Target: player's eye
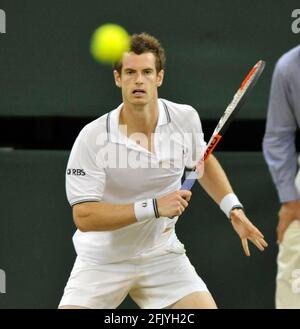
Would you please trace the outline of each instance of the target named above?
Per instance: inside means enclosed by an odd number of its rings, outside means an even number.
[[[129,75],[131,75],[135,72],[132,70],[126,70],[126,74]]]

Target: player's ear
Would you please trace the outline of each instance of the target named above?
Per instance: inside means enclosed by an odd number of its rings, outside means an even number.
[[[121,77],[118,71],[116,70],[113,71],[113,72],[116,86],[120,88],[121,88]]]
[[[162,85],[164,76],[164,70],[162,69],[158,72],[157,77],[157,87],[160,87]]]

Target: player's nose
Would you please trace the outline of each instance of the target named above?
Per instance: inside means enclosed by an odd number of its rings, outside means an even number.
[[[142,84],[143,82],[143,76],[141,72],[138,72],[136,76],[136,82],[135,80],[136,84]]]

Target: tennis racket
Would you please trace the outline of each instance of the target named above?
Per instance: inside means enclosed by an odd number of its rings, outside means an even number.
[[[238,111],[242,106],[256,83],[261,75],[264,69],[265,65],[265,61],[261,60],[260,59],[250,71],[235,94],[231,102],[227,107],[224,113],[220,119],[207,145],[206,150],[204,154],[203,161],[207,160],[209,156],[213,151],[223,136],[226,130],[236,115]],[[181,187],[181,190],[190,190],[194,184],[199,174],[196,169],[187,176]]]

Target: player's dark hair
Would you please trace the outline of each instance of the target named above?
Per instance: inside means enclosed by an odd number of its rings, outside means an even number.
[[[139,55],[145,53],[150,52],[154,54],[156,61],[156,71],[159,72],[165,67],[166,58],[165,51],[158,40],[154,37],[144,32],[139,34],[132,34],[130,41],[130,47],[129,51]],[[118,62],[113,65],[113,68],[118,71],[119,74],[121,74],[122,66],[122,62]]]

